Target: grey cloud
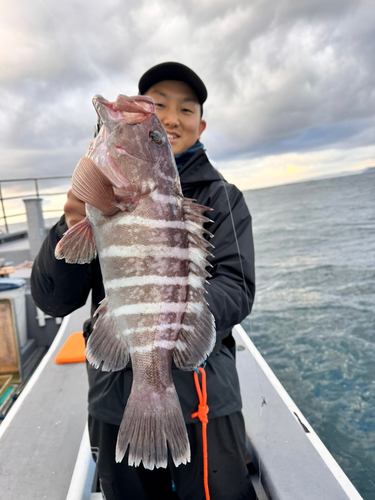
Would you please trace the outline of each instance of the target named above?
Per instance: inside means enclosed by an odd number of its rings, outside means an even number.
[[[315,25],[301,21],[285,32],[285,26],[277,26],[253,42],[246,66],[241,69],[241,87],[237,86],[237,94],[231,94],[229,88],[217,90],[216,100],[226,103],[223,110],[218,107],[210,115],[221,136],[232,137],[221,149],[220,154],[229,155],[234,154],[246,144],[250,152],[262,145],[260,155],[275,150],[275,142],[285,145],[288,140],[296,151],[312,145],[304,141],[302,132],[318,126],[325,127],[328,133],[321,139],[328,146],[338,142],[342,130],[341,140],[346,140],[350,128],[354,137],[358,132],[358,126],[368,126],[367,118],[373,116],[375,108],[373,56],[365,57],[359,48],[370,43],[374,48],[374,33],[362,32],[365,40],[362,44],[358,38],[350,35],[349,18],[344,16],[343,20],[331,19],[329,25]],[[219,125],[220,116],[224,114],[225,124],[232,110],[236,118],[227,129]],[[369,13],[356,11],[356,24]]]
[[[4,103],[0,112],[1,149],[24,150],[28,153],[5,156],[24,176],[33,171],[53,174],[71,170],[87,148],[96,118],[91,103],[92,96],[98,92],[112,100],[119,93],[136,94],[138,77],[152,65],[167,60],[177,60],[189,65],[203,78],[210,92],[204,113],[209,125],[202,139],[212,155],[219,159],[334,147],[353,147],[370,144],[374,131],[370,119],[375,110],[374,59],[375,31],[373,27],[374,3],[370,0],[353,0],[247,1],[206,0],[143,2],[94,1],[89,4],[69,1],[57,3],[23,2],[20,8],[14,2],[1,19],[6,28],[0,81]],[[4,175],[4,159],[0,168]]]

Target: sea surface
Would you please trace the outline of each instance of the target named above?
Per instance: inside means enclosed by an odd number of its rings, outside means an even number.
[[[375,173],[368,173],[305,182],[243,192],[252,215],[256,257],[257,292],[252,313],[242,325],[299,408],[365,500],[375,500]]]
[[[365,500],[375,500],[375,173],[360,174],[246,191],[244,195],[252,215],[256,257],[257,292],[253,311],[242,325],[288,392]],[[12,231],[26,228],[26,222],[12,224]],[[45,221],[49,228],[58,218]]]

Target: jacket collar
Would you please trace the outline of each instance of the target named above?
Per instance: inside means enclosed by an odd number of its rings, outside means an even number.
[[[223,179],[218,172],[211,164],[208,159],[204,149],[200,148],[185,164],[179,171],[181,182],[183,185],[200,183],[205,182],[219,181]]]

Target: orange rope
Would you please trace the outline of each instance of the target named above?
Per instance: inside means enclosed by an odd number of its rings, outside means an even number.
[[[209,490],[208,483],[208,463],[207,440],[207,428],[208,418],[207,416],[209,409],[207,405],[206,375],[206,373],[202,367],[199,367],[198,369],[202,376],[202,390],[200,387],[198,373],[197,369],[194,372],[194,379],[197,392],[199,400],[198,411],[190,416],[194,418],[198,417],[202,424],[203,457],[204,485],[206,500],[210,500]]]

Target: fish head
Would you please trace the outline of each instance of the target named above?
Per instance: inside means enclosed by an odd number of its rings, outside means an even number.
[[[93,99],[94,106],[103,124],[102,130],[96,139],[97,151],[101,150],[101,157],[107,159],[105,168],[111,170],[110,176],[124,177],[130,184],[135,195],[142,197],[157,189],[163,191],[175,188],[178,177],[178,173],[173,154],[166,132],[157,116],[154,102],[149,96],[140,96],[128,97],[124,95],[119,95],[115,102],[110,102],[97,94]]]

